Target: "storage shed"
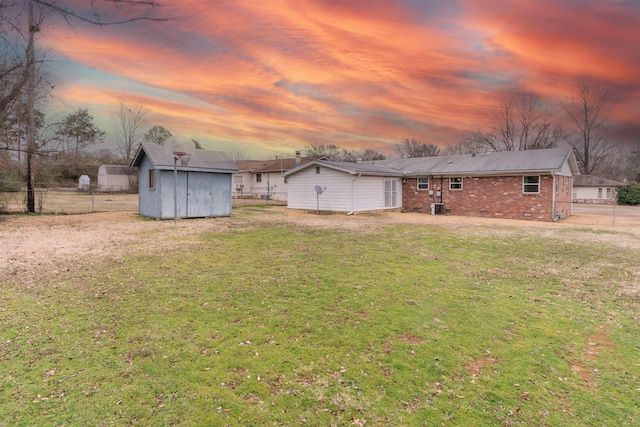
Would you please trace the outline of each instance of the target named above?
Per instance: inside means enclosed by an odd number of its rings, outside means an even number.
[[[158,219],[174,218],[176,206],[178,218],[230,216],[232,208],[232,175],[238,171],[234,163],[224,152],[199,150],[185,156],[177,155],[171,147],[157,144],[142,143],[129,166],[138,168],[139,196],[139,214]]]
[[[105,165],[100,165],[98,172],[98,191],[113,192],[122,192],[133,191],[136,189],[137,181],[137,175],[129,168],[125,165]]]

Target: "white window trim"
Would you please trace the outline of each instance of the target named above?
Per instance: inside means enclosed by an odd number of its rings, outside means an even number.
[[[522,190],[523,194],[540,194],[541,183],[541,179],[540,175],[524,175],[522,179]],[[528,177],[537,177],[539,182],[535,183],[525,183],[525,178],[527,178]],[[533,185],[537,185],[537,191],[526,191],[526,186],[531,186]]]
[[[452,191],[459,191],[463,190],[463,177],[450,177],[449,180],[449,190]],[[459,184],[460,185],[460,188],[452,188],[452,185],[456,184],[455,185]],[[459,179],[460,181],[459,183],[457,182],[453,182],[454,179]]]
[[[427,177],[423,177],[421,178],[417,178],[417,189],[422,191],[423,190],[429,190],[430,184],[430,179]],[[426,180],[426,187],[421,187],[420,179],[421,180]]]

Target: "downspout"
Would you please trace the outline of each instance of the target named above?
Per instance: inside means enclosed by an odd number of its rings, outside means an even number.
[[[358,175],[352,179],[353,192],[352,211],[348,212],[347,215],[351,215],[355,214],[356,206],[356,180],[360,178],[362,173],[358,173]]]
[[[554,223],[557,219],[556,210],[556,181],[557,177],[555,176],[554,171],[551,171],[551,175],[553,179],[552,184],[552,220]]]

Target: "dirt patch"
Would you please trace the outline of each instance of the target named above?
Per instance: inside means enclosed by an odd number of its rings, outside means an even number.
[[[323,215],[311,215],[305,211],[288,209],[282,206],[247,206],[235,209],[231,217],[179,220],[178,228],[174,228],[173,221],[162,221],[149,219],[139,216],[136,211],[120,211],[70,215],[0,216],[0,279],[21,283],[35,283],[45,275],[53,275],[89,264],[106,257],[114,259],[133,253],[151,253],[175,248],[175,237],[193,236],[205,232],[223,232],[286,224],[291,227],[306,226],[328,229],[355,229],[373,233],[381,227],[397,224],[414,224],[443,227],[474,238],[493,237],[501,233],[506,235],[528,233],[532,235],[567,240],[567,231],[577,227],[574,239],[601,244],[605,243],[624,248],[640,248],[640,227],[616,228],[599,228],[592,233],[584,232],[584,226],[566,222],[554,223],[537,223],[525,221],[449,216],[434,216],[416,213],[386,212],[375,212],[348,216],[343,214]],[[631,283],[638,283],[636,276]],[[633,288],[624,292],[634,293]],[[188,242],[188,238],[179,241]]]
[[[609,329],[605,326],[599,326],[597,332],[589,336],[586,343],[588,345],[582,355],[583,361],[578,361],[574,362],[569,366],[574,373],[591,387],[597,387],[594,376],[597,370],[587,364],[588,362],[592,362],[596,360],[601,351],[608,349],[613,349],[614,346],[609,337]]]
[[[409,333],[404,333],[400,335],[399,334],[398,338],[401,342],[402,341],[412,344],[419,344],[423,342],[423,340],[417,336],[413,334]]]
[[[486,357],[478,358],[474,360],[470,363],[465,366],[466,371],[474,378],[482,374],[484,368],[489,365],[493,365],[498,363],[498,360],[493,357]]]

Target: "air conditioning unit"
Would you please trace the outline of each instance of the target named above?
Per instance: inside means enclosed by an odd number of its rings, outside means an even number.
[[[242,190],[244,187],[244,185],[242,184],[235,184],[235,188],[238,190]]]

